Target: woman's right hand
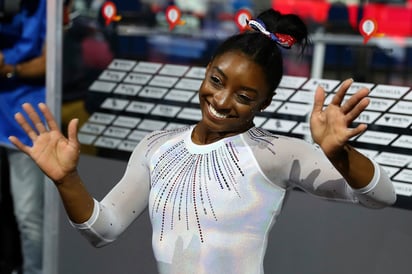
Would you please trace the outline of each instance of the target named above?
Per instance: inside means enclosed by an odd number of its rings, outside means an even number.
[[[24,144],[15,136],[10,136],[9,139],[18,149],[30,156],[47,176],[57,184],[61,183],[64,179],[77,173],[77,168],[80,152],[80,145],[77,136],[78,119],[71,120],[68,126],[68,139],[63,135],[50,110],[44,103],[39,103],[39,109],[43,114],[45,119],[45,123],[43,123],[35,109],[29,103],[25,103],[22,107],[27,114],[32,124],[28,122],[21,112],[15,114],[15,119],[32,141],[32,146],[28,146]]]

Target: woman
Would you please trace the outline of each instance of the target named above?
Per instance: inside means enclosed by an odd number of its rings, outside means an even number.
[[[73,118],[68,127],[68,140],[62,135],[50,112],[43,103],[39,107],[46,118],[48,130],[32,107],[27,103],[22,106],[35,126],[34,130],[19,112],[15,118],[33,141],[33,147],[23,145],[16,137],[10,137],[10,141],[30,156],[55,183],[71,221],[95,246],[102,246],[114,240],[148,207],[153,228],[152,244],[160,273],[263,273],[263,260],[269,231],[280,212],[288,190],[295,187],[325,198],[349,201],[377,209],[392,204],[396,198],[393,186],[383,169],[348,144],[348,140],[364,131],[366,126],[361,124],[354,128],[347,128],[368,105],[368,89],[361,89],[342,104],[344,95],[353,80],[345,80],[328,107],[323,108],[325,94],[322,88],[317,88],[310,122],[312,135],[317,147],[302,140],[276,135],[255,127],[253,121],[255,114],[268,106],[282,75],[282,60],[279,46],[288,48],[299,43],[304,49],[307,39],[307,29],[296,15],[282,15],[270,9],[248,23],[253,30],[231,37],[221,45],[207,67],[205,78],[199,91],[202,120],[195,125],[173,130],[153,132],[141,141],[132,154],[123,177],[101,202],[94,200],[84,187],[76,169],[80,152],[77,137],[77,120]]]

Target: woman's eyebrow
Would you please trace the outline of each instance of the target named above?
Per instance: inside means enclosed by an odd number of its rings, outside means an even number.
[[[226,79],[227,79],[227,75],[217,66],[215,66],[214,65],[213,70],[215,70],[220,74]]]

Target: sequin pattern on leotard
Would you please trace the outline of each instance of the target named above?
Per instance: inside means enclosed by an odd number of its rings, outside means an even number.
[[[173,229],[176,218],[178,221],[184,220],[186,224],[186,228],[190,230],[189,211],[193,210],[200,239],[202,243],[204,239],[201,222],[202,216],[210,215],[217,221],[218,219],[215,212],[213,201],[209,192],[209,182],[214,182],[221,190],[234,191],[240,198],[240,194],[237,188],[237,176],[244,176],[244,172],[239,165],[239,156],[234,148],[233,143],[228,142],[223,146],[204,154],[190,154],[182,140],[168,149],[160,156],[153,169],[152,187],[158,187],[159,191],[155,196],[151,212],[153,218],[154,214],[161,213],[162,217],[160,236],[159,241],[163,239],[165,226]],[[165,224],[165,218],[166,214],[171,214],[170,224]],[[166,212],[168,205],[171,204],[171,212]]]

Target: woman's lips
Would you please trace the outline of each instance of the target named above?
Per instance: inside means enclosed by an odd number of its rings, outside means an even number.
[[[212,116],[218,119],[224,119],[228,117],[228,115],[220,113],[210,104],[208,106],[209,112]]]

